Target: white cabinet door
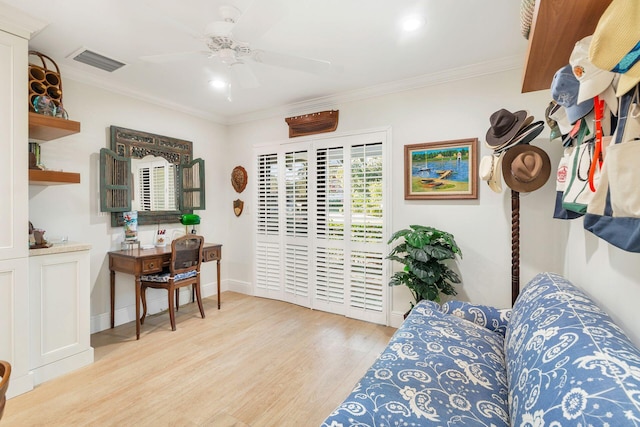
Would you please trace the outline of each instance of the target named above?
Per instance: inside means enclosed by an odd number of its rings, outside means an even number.
[[[0,30],[0,154],[0,231],[0,260],[27,257],[28,251],[28,73],[27,40]]]
[[[29,358],[29,323],[28,282],[28,258],[14,260],[0,260],[0,359],[8,361],[13,366],[8,394],[9,398],[33,389],[33,380],[30,373]]]
[[[29,370],[29,326],[28,275],[28,131],[28,69],[27,40],[0,30],[0,244],[0,359],[6,360],[13,366],[8,396],[12,397],[33,389],[33,380]]]
[[[30,368],[34,371],[36,385],[85,365],[93,361],[93,350],[90,346],[90,277],[89,270],[90,260],[88,251],[78,251],[67,253],[33,256],[29,260],[29,286],[31,343],[30,354]]]

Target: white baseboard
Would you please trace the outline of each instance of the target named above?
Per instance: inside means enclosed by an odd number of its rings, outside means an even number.
[[[90,346],[89,349],[46,365],[37,368],[33,370],[35,385],[41,384],[45,382],[90,364],[94,362],[94,349]]]
[[[31,391],[34,387],[34,376],[32,371],[29,371],[27,374],[19,377],[12,373],[10,381],[8,390],[6,395],[7,399],[10,399],[21,394]]]
[[[392,311],[390,317],[390,326],[395,328],[399,328],[400,326],[404,321],[404,313],[395,311]]]
[[[159,290],[158,292],[150,293],[147,299],[147,304],[148,314],[154,314],[168,309],[168,304],[166,291]],[[131,304],[125,307],[116,308],[114,315],[114,322],[116,326],[135,321],[135,304],[131,300]],[[110,328],[110,313],[107,312],[91,317],[91,334],[105,330]],[[217,287],[215,282],[201,285],[202,298],[207,297],[217,294]],[[191,302],[191,291],[189,286],[180,290],[180,296],[181,306]],[[224,291],[225,283],[223,280],[221,290]]]
[[[248,295],[254,295],[253,286],[251,282],[247,282],[234,280],[229,280],[225,283],[226,287],[225,289],[231,291]]]

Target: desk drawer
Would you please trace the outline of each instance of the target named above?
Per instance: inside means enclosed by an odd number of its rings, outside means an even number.
[[[162,271],[163,263],[162,256],[157,258],[150,258],[142,260],[142,268],[141,273],[144,274],[158,272]]]
[[[208,247],[203,249],[203,261],[205,262],[212,261],[216,261],[221,259],[221,248],[222,247],[219,246],[215,247]]]

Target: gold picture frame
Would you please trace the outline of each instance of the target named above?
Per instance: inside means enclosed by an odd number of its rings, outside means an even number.
[[[454,199],[478,199],[478,138],[472,138],[464,139],[436,142],[405,145],[404,150],[405,200]]]

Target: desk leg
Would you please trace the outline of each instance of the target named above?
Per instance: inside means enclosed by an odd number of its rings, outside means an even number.
[[[110,315],[111,327],[113,330],[114,326],[114,322],[115,302],[115,271],[111,270],[110,273]]]
[[[220,260],[217,260],[217,297],[218,309],[220,309],[221,305],[221,299],[220,292],[221,294],[220,287]]]
[[[136,275],[135,280],[135,287],[136,321],[136,339],[139,340],[140,336],[140,326],[141,328],[140,319],[140,310],[141,288],[141,284],[140,277]]]

